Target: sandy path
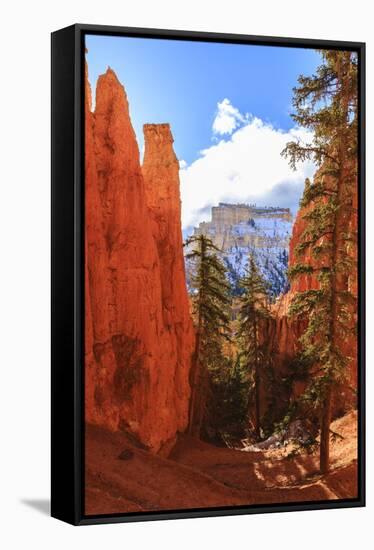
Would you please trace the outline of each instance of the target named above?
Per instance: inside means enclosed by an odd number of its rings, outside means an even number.
[[[318,474],[318,457],[306,454],[286,459],[287,449],[281,451],[245,452],[215,447],[188,437],[182,436],[168,459],[153,455],[132,445],[123,434],[112,434],[94,426],[88,426],[86,434],[86,514],[164,510],[320,500],[343,498],[354,498],[357,494],[357,414],[353,412],[332,424],[332,429],[344,436],[332,442],[331,457],[331,471],[328,476],[322,477]],[[122,460],[117,457],[125,450],[126,459]]]

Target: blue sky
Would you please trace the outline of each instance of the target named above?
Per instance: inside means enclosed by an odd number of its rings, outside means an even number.
[[[296,176],[277,164],[281,145],[295,130],[290,114],[292,107],[292,87],[296,85],[298,74],[312,74],[320,61],[319,53],[307,49],[132,38],[88,35],[86,41],[89,78],[94,92],[98,76],[111,66],[126,89],[129,101],[131,118],[141,151],[143,145],[142,124],[170,122],[176,154],[181,161],[181,188],[184,205],[183,227],[191,226],[204,219],[203,209],[221,199],[236,201],[257,199],[258,204],[276,200],[285,203],[289,194],[289,206],[295,210],[301,192],[304,176],[311,175],[312,167],[301,167]],[[259,161],[260,156],[265,164],[274,164],[279,172],[268,172],[264,182]],[[212,164],[218,158],[221,167],[218,175]],[[222,165],[227,176],[221,179]],[[218,189],[213,188],[215,178]],[[199,193],[203,185],[204,193]]]

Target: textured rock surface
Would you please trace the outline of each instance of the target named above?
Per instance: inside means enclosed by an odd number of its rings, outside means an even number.
[[[177,355],[177,367],[173,381],[177,403],[190,393],[188,380],[191,361],[191,355],[194,345],[194,332],[190,315],[190,306],[186,288],[185,268],[183,253],[183,242],[181,228],[181,209],[179,171],[179,164],[173,148],[173,138],[168,124],[146,124],[144,128],[145,150],[142,172],[143,172],[146,200],[150,215],[152,227],[152,232],[157,248],[160,265],[163,321]]]
[[[86,94],[86,208],[86,311],[86,420],[113,430],[121,429],[135,434],[140,441],[155,451],[186,427],[188,412],[190,359],[193,347],[193,332],[188,310],[181,241],[179,187],[178,174],[168,168],[167,158],[165,176],[154,180],[159,186],[153,197],[149,189],[153,178],[148,179],[146,193],[135,134],[131,124],[126,93],[113,71],[109,69],[105,75],[100,76],[97,84],[95,113],[90,113],[89,94]],[[154,215],[158,197],[174,197],[174,202],[161,206],[162,215],[159,219]],[[165,281],[166,271],[172,284],[170,290]],[[172,155],[172,140],[170,140],[168,154]],[[168,268],[162,265],[165,260],[169,261]],[[180,350],[179,342],[183,342],[183,354]],[[158,163],[162,171],[163,160]],[[163,232],[162,223],[168,229]],[[148,209],[147,198],[151,201]]]

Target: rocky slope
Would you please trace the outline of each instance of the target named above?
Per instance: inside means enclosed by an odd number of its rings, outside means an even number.
[[[144,128],[147,153],[143,176],[135,134],[130,119],[126,92],[111,69],[98,78],[95,111],[91,112],[89,84],[86,80],[86,137],[85,141],[86,209],[86,368],[85,373],[86,421],[109,429],[129,432],[153,451],[157,451],[186,427],[190,389],[188,380],[194,335],[188,308],[181,241],[179,183],[178,172],[175,168],[170,130],[163,125]],[[165,136],[161,144],[157,136]]]

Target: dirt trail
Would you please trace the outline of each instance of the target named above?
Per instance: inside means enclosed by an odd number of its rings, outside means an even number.
[[[318,474],[318,456],[305,454],[290,458],[286,457],[290,449],[255,452],[243,452],[236,450],[215,447],[206,443],[182,436],[168,459],[154,455],[133,445],[124,434],[114,434],[93,426],[87,426],[86,435],[86,513],[90,514],[164,510],[320,500],[357,497],[357,412],[352,412],[332,424],[332,430],[340,434],[343,438],[336,438],[331,447],[331,472],[323,477]],[[118,458],[123,453],[123,459]]]

